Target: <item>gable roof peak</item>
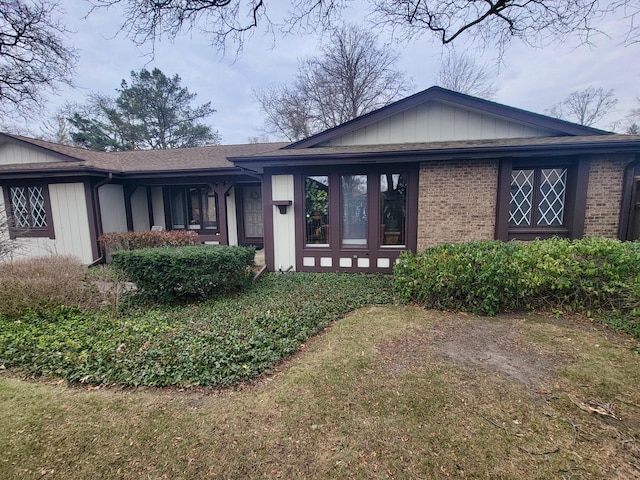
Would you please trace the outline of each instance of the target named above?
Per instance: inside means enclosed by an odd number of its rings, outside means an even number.
[[[520,123],[536,128],[556,131],[558,135],[580,136],[589,135],[603,135],[612,133],[602,130],[585,126],[518,108],[436,86],[433,86],[337,126],[293,143],[285,148],[290,149],[314,147],[410,109],[433,101],[445,103]]]

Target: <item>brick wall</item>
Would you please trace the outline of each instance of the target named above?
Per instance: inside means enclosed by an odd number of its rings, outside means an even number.
[[[590,167],[589,184],[587,191],[587,201],[585,217],[585,236],[598,236],[612,238],[617,238],[622,196],[624,169],[627,164],[634,159],[633,155],[612,155],[592,158]]]
[[[423,163],[420,168],[419,183],[418,218],[418,250],[439,244],[493,239],[495,235],[495,224],[498,171],[498,160],[478,160],[476,161],[443,161]]]

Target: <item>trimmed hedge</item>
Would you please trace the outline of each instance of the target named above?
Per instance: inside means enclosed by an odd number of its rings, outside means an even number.
[[[199,245],[201,241],[197,233],[193,231],[174,230],[172,231],[143,231],[121,232],[106,233],[100,236],[99,240],[104,249],[110,252],[125,250],[132,250],[146,248],[159,247]]]
[[[640,305],[640,244],[635,242],[622,242],[606,239],[587,238],[580,240],[552,239],[525,243],[492,241],[438,246],[417,254],[405,253],[394,268],[394,293],[404,302],[412,301],[437,309],[466,311],[483,315],[494,315],[500,312],[526,309],[537,310],[579,311],[590,315],[597,312],[621,311],[636,314]]]
[[[115,252],[113,256],[113,266],[123,271],[127,277],[135,283],[141,293],[151,299],[163,304],[179,303],[192,300],[200,300],[233,294],[239,291],[250,282],[252,275],[250,267],[254,265],[255,249],[251,247],[209,246],[189,246],[181,247],[153,248]]]

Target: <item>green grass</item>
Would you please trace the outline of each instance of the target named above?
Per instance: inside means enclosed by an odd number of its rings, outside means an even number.
[[[133,386],[163,386],[228,385],[256,377],[296,351],[302,343],[342,315],[363,305],[391,302],[390,277],[334,274],[297,274],[267,275],[247,291],[234,298],[226,298],[180,308],[158,308],[130,310],[124,315],[115,315],[108,311],[91,312],[62,307],[40,314],[25,315],[17,320],[0,316],[0,364],[23,371],[27,375],[43,376],[90,384],[119,384]]]
[[[640,472],[640,390],[640,356],[629,351],[630,338],[597,329],[588,323],[568,325],[539,318],[507,316],[492,319],[394,306],[364,308],[335,323],[326,333],[307,342],[298,354],[256,385],[218,391],[198,389],[182,392],[175,390],[101,388],[89,390],[63,384],[29,383],[0,373],[0,479],[104,479],[173,478],[256,478],[390,478],[403,479],[463,477],[470,478],[635,478]],[[444,345],[470,332],[481,331],[489,322],[503,334],[484,338],[494,346],[507,338],[504,348],[512,357],[540,353],[550,360],[547,387],[522,384],[485,366],[462,363],[442,355]],[[577,407],[571,398],[610,406],[618,420],[589,413]],[[476,342],[475,334],[464,341]]]

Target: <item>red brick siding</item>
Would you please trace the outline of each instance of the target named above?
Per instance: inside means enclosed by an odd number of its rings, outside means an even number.
[[[627,164],[634,159],[632,155],[609,155],[611,156],[594,157],[591,161],[589,176],[589,185],[587,191],[587,201],[585,217],[585,235],[612,238],[617,238],[622,197],[624,169]]]
[[[498,174],[498,160],[478,160],[476,161],[440,161],[421,164],[419,180],[418,221],[418,250],[444,243],[457,243],[470,241],[494,239]]]

